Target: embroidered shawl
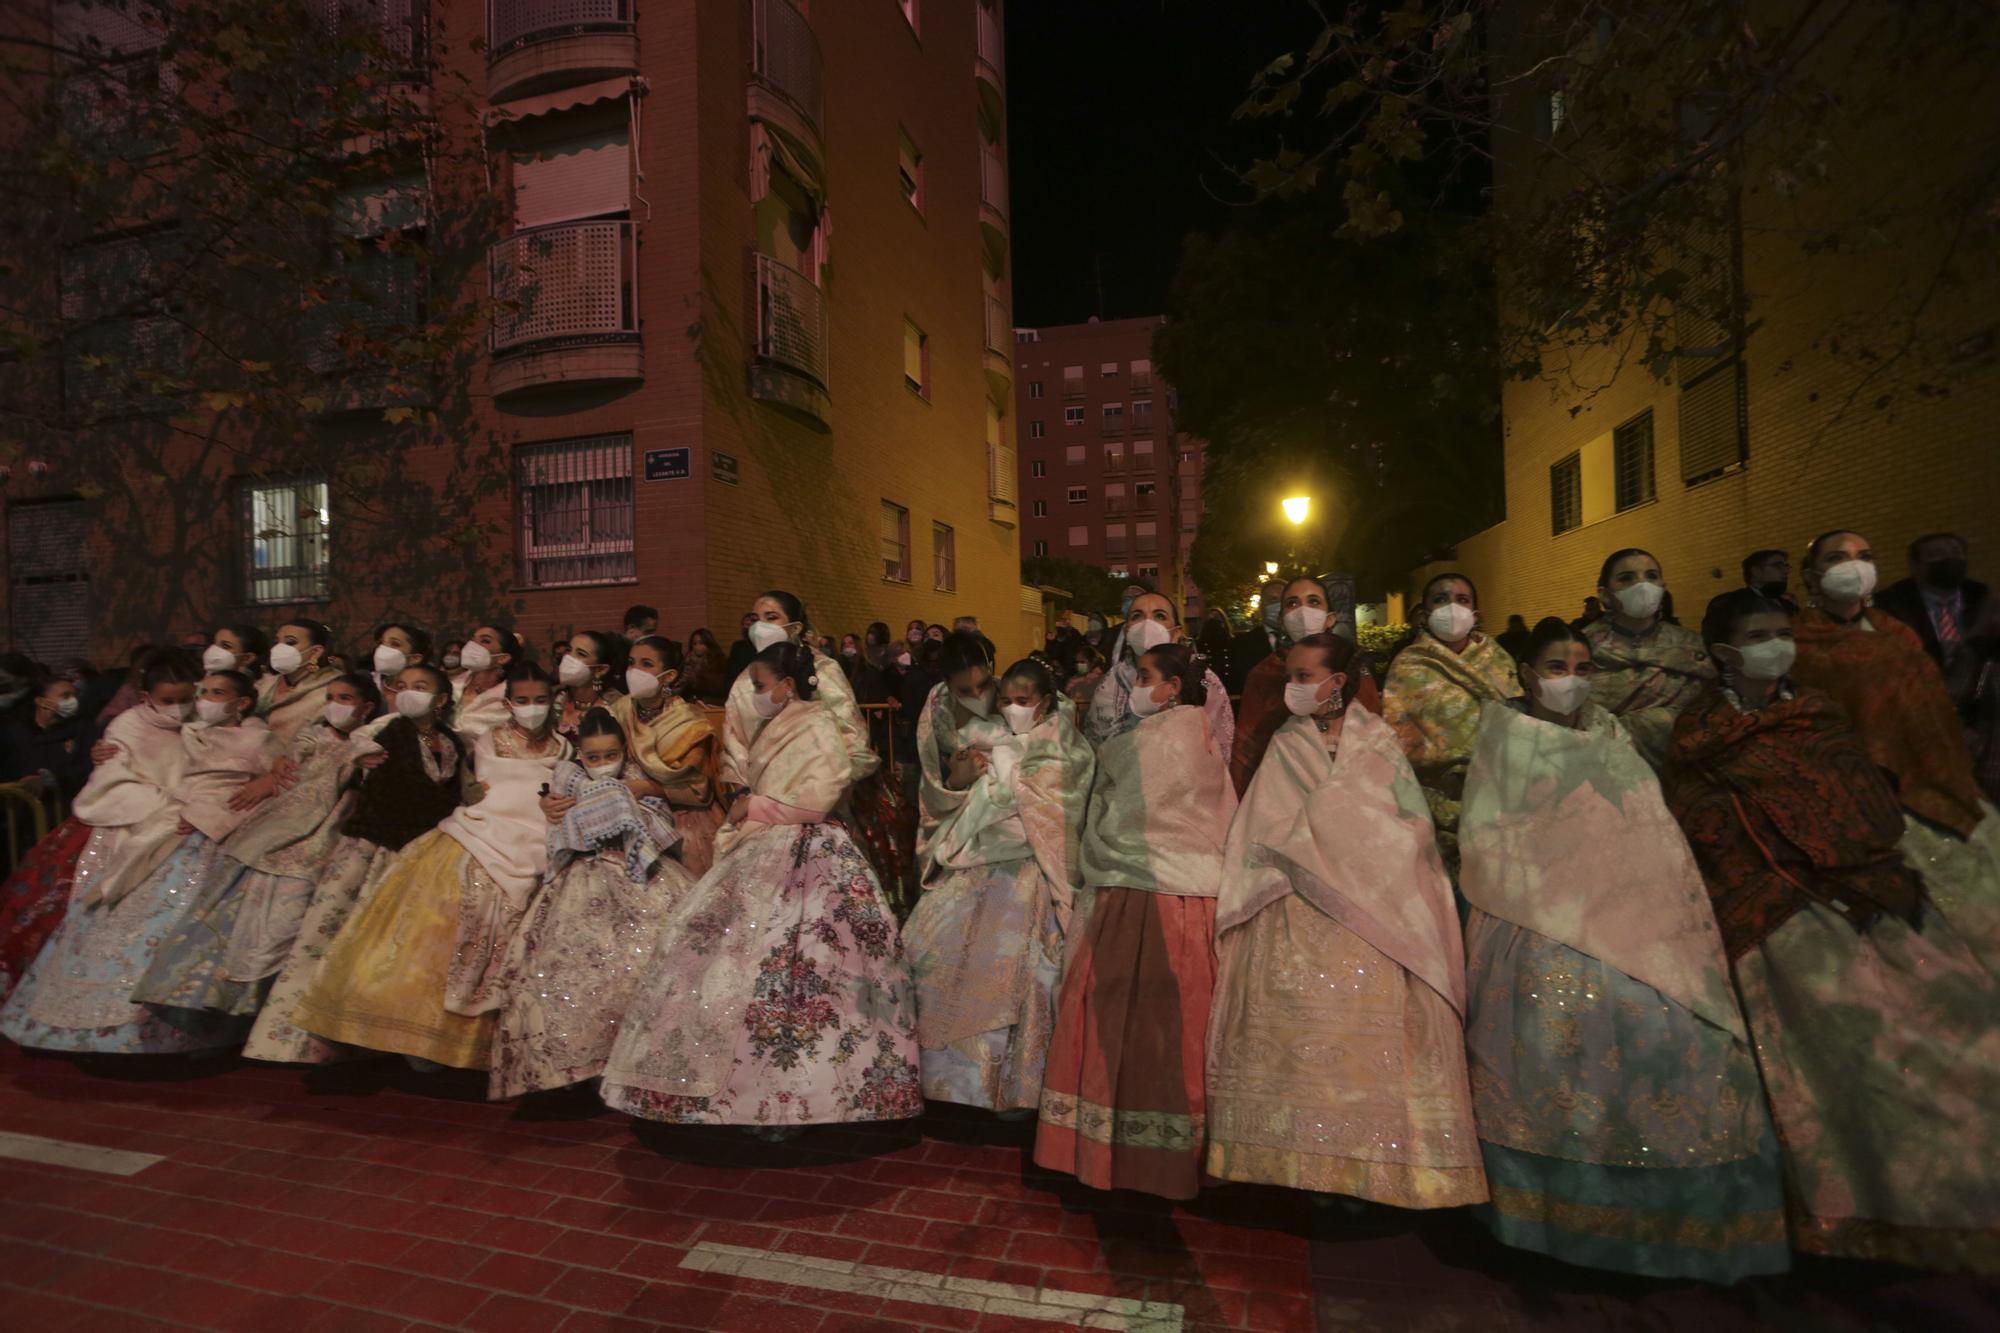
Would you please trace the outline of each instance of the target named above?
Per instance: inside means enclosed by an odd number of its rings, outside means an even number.
[[[1176,705],[1150,717],[1100,747],[1081,844],[1082,880],[1090,888],[1117,887],[1193,897],[1215,898],[1221,889],[1224,847],[1238,800],[1227,773],[1226,753],[1213,735],[1204,709]]]
[[[619,778],[592,779],[580,765],[567,759],[556,764],[550,786],[552,795],[574,798],[577,802],[557,824],[547,826],[548,871],[552,877],[578,858],[612,847],[622,847],[625,874],[634,884],[647,882],[680,836],[664,803],[658,799],[638,800]]]
[[[232,859],[261,872],[300,878],[311,877],[330,853],[356,800],[359,771],[354,761],[355,740],[322,722],[301,730],[288,755],[298,765],[293,782],[256,807],[224,843],[222,851]]]
[[[1619,719],[1643,757],[1657,770],[1664,764],[1677,716],[1700,697],[1717,678],[1717,669],[1696,631],[1660,620],[1648,634],[1635,638],[1619,632],[1608,615],[1588,627],[1583,634],[1591,648],[1596,671],[1592,687],[1592,700]]]
[[[191,722],[182,729],[181,740],[187,755],[179,792],[182,803],[181,817],[211,839],[224,840],[245,820],[249,812],[230,809],[228,802],[248,780],[267,771],[285,745],[262,719],[250,717],[236,724],[217,726]]]
[[[530,894],[548,868],[548,820],[540,808],[540,788],[549,783],[556,764],[569,756],[569,745],[558,736],[547,754],[512,758],[501,753],[495,731],[487,731],[471,746],[474,775],[485,791],[476,805],[461,805],[436,826],[464,847],[488,874],[516,916],[525,909]]]
[[[1218,934],[1243,926],[1267,906],[1293,892],[1383,953],[1446,1000],[1462,1018],[1465,1011],[1464,951],[1452,888],[1436,846],[1427,801],[1390,727],[1367,710],[1348,710],[1334,755],[1329,756],[1322,736],[1311,720],[1295,717],[1277,730],[1230,829],[1216,923]]]
[[[748,751],[744,775],[752,793],[794,808],[816,812],[831,812],[840,804],[852,782],[853,763],[848,734],[825,705],[816,700],[795,700],[760,728]],[[728,849],[750,833],[772,826],[753,819],[738,825],[725,823],[717,833],[717,864]]]
[[[610,711],[624,730],[632,756],[648,776],[665,789],[667,802],[687,809],[708,806],[714,798],[714,773],[718,761],[715,731],[705,710],[678,696],[668,699],[657,716],[650,720],[642,719],[635,700],[623,695],[610,705]]]
[[[1804,612],[1793,621],[1799,654],[1791,676],[1796,684],[1829,694],[1849,719],[1875,763],[1894,775],[1902,805],[1914,814],[1968,838],[1981,820],[1980,797],[1962,724],[1936,663],[1925,653],[1914,632],[1886,612],[1871,607],[1864,612],[1873,629],[1842,626],[1816,610]]]
[[[341,673],[323,663],[314,668],[288,689],[281,699],[275,692],[282,677],[271,673],[257,681],[256,717],[263,719],[281,747],[288,746],[304,728],[320,720],[323,714],[329,688]]]
[[[107,728],[104,739],[118,747],[116,755],[96,767],[73,804],[73,813],[86,824],[103,829],[122,830],[124,836],[103,843],[98,865],[78,865],[74,891],[80,903],[114,902],[152,873],[179,841],[182,782],[187,760],[179,722],[163,718],[143,703],[118,715]]]
[[[1514,659],[1493,638],[1475,630],[1462,653],[1456,654],[1426,631],[1395,656],[1385,681],[1382,714],[1395,732],[1429,801],[1441,843],[1450,842],[1456,829],[1465,775],[1479,732],[1481,710],[1489,703],[1522,696]]]
[[[1091,743],[1100,747],[1116,737],[1129,733],[1141,720],[1129,710],[1129,700],[1137,675],[1137,660],[1125,652],[1124,633],[1121,629],[1113,647],[1114,666],[1105,672],[1093,690],[1084,721],[1083,731]],[[1211,668],[1204,676],[1205,701],[1201,708],[1208,716],[1210,731],[1226,761],[1234,743],[1235,723],[1226,688]]]
[[[1884,911],[1915,921],[1919,884],[1899,850],[1905,822],[1893,788],[1828,695],[1808,689],[1745,712],[1716,688],[1679,717],[1664,779],[1669,802],[1704,874],[1726,949],[1732,960],[1753,949],[1806,904],[1820,901],[1862,929]]]
[[[822,709],[837,728],[848,763],[847,787],[872,774],[880,763],[871,745],[868,729],[845,673],[829,657],[814,651],[816,680],[813,702]],[[767,725],[757,716],[751,703],[756,688],[747,668],[733,682],[726,703],[720,775],[724,788],[753,787],[750,753],[760,728]]]
[[[1607,711],[1587,703],[1582,729],[1543,722],[1506,703],[1486,706],[1466,781],[1460,827],[1461,891],[1474,908],[1606,963],[1718,1027],[1743,1038],[1744,1028],[1727,975],[1725,954],[1704,884],[1685,838],[1665,805],[1657,778]]]
[[[1230,757],[1231,778],[1240,797],[1245,792],[1275,734],[1292,717],[1284,703],[1285,677],[1285,653],[1275,652],[1259,661],[1246,676],[1239,703]],[[1357,655],[1348,666],[1349,714],[1359,708],[1380,714],[1382,700],[1372,678]]]

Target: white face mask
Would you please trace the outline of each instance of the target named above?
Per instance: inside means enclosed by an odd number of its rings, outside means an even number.
[[[1284,612],[1282,623],[1287,636],[1296,641],[1324,631],[1330,618],[1329,612],[1323,608],[1302,605]]]
[[[979,718],[987,718],[990,714],[992,706],[991,698],[983,692],[976,696],[957,695],[959,703]]]
[[[1308,717],[1317,714],[1328,700],[1322,700],[1319,694],[1321,683],[1288,682],[1284,688],[1284,701],[1288,712],[1295,716]]]
[[[1001,712],[1012,734],[1017,735],[1027,734],[1035,726],[1037,710],[1033,705],[1006,704],[1001,706]]]
[[[210,673],[237,669],[238,662],[237,655],[220,644],[210,644],[203,651],[201,662],[204,672]]]
[[[1472,608],[1456,603],[1448,603],[1432,610],[1427,617],[1426,624],[1432,636],[1446,642],[1456,642],[1466,637],[1472,630],[1476,622],[1476,613]]]
[[[323,716],[325,722],[337,730],[345,731],[354,720],[358,711],[355,705],[339,702],[329,702],[324,709]]]
[[[1820,592],[1840,602],[1850,602],[1868,598],[1877,587],[1877,569],[1873,562],[1859,559],[1844,562],[1824,571],[1819,577]]]
[[[395,695],[395,704],[398,714],[404,718],[414,720],[427,716],[431,713],[437,697],[435,693],[406,687]]]
[[[269,659],[273,670],[282,675],[289,675],[299,670],[305,664],[302,650],[295,645],[281,642],[272,648]]]
[[[579,687],[589,682],[593,676],[593,669],[572,653],[562,658],[558,667],[558,677],[561,684],[567,687]]]
[[[442,660],[443,667],[447,670],[457,670],[461,665],[462,660],[460,654],[446,653]]]
[[[196,715],[201,722],[211,725],[217,725],[230,720],[236,716],[236,710],[232,704],[224,701],[204,698],[196,701],[195,707]]]
[[[193,710],[191,704],[167,704],[153,703],[149,705],[158,716],[177,725],[186,721],[192,716]]]
[[[408,664],[408,657],[404,652],[388,644],[384,643],[376,646],[373,653],[373,663],[376,673],[385,676],[393,676],[403,670]]]
[[[588,777],[593,780],[617,779],[621,776],[625,762],[623,757],[606,762],[595,764],[586,762],[583,766]]]
[[[785,626],[774,622],[760,620],[752,623],[747,634],[754,649],[760,653],[771,646],[788,641],[790,636]]]
[[[54,712],[57,717],[66,719],[76,716],[80,707],[80,700],[75,696],[70,696],[61,700],[55,705]]]
[[[1589,678],[1577,675],[1537,678],[1537,697],[1542,706],[1550,712],[1565,717],[1574,714],[1590,698],[1591,682]]]
[[[493,666],[493,655],[484,645],[475,641],[464,644],[461,654],[461,663],[466,669],[476,672],[488,670]]]
[[[789,700],[779,700],[767,691],[758,691],[753,693],[751,701],[753,709],[759,717],[767,721],[781,712]]]
[[[1127,629],[1126,640],[1135,652],[1141,654],[1168,643],[1171,637],[1169,627],[1158,621],[1147,619],[1132,623]]]
[[[1655,615],[1664,600],[1665,590],[1663,583],[1640,582],[1619,590],[1615,595],[1620,611],[1634,619],[1645,619]]]
[[[1152,716],[1169,705],[1154,698],[1153,688],[1135,688],[1129,697],[1128,706],[1131,713],[1142,719]]]
[[[540,728],[549,716],[550,706],[546,704],[518,705],[509,704],[509,710],[516,724],[524,730],[532,732]]]
[[[636,667],[629,667],[625,674],[626,693],[634,699],[642,701],[652,699],[660,693],[662,686],[661,678]]]
[[[1742,661],[1736,672],[1747,679],[1769,681],[1781,679],[1788,673],[1797,658],[1795,641],[1788,639],[1772,639],[1738,648]]]

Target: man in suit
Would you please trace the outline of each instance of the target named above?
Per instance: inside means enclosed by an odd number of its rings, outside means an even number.
[[[1977,651],[1971,637],[1974,627],[1980,623],[1990,591],[1986,585],[1968,578],[1967,545],[1964,538],[1954,533],[1930,533],[1916,539],[1907,550],[1911,575],[1877,592],[1873,603],[1906,623],[1920,636],[1926,650],[1950,676],[1954,660],[1964,651]]]
[[[1240,695],[1251,670],[1278,649],[1283,639],[1281,621],[1286,583],[1284,579],[1269,579],[1260,590],[1259,620],[1244,632],[1233,637],[1229,646],[1227,671],[1217,670],[1231,693]]]

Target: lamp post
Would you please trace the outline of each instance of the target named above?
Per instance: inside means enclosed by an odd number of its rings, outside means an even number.
[[[1310,515],[1311,499],[1309,495],[1301,494],[1284,498],[1281,503],[1283,511],[1287,519],[1295,528],[1302,527]]]

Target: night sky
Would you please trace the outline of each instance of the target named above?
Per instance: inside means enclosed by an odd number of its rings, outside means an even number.
[[[1247,162],[1252,145],[1268,144],[1269,125],[1237,126],[1229,118],[1252,74],[1285,49],[1300,50],[1318,29],[1302,0],[1011,0],[1007,7],[1007,67],[1016,325],[1027,326],[1153,314],[1163,310],[1183,234],[1220,227],[1231,208],[1212,194],[1241,195],[1225,164]]]

